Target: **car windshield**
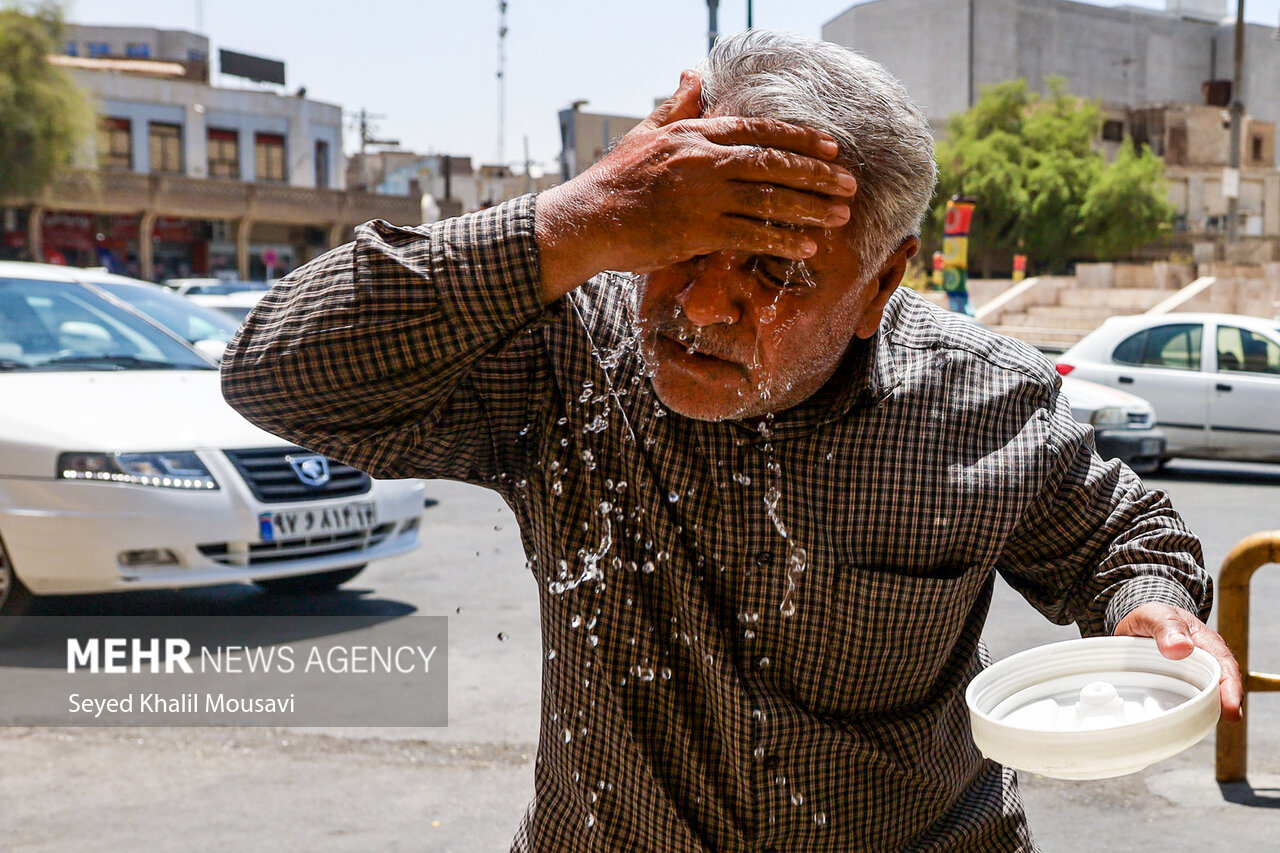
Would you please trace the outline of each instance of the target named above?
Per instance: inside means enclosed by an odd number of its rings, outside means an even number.
[[[0,278],[0,371],[46,371],[164,369],[203,370],[215,369],[195,352],[133,312],[119,306],[82,285],[66,282],[8,278]]]
[[[214,340],[225,343],[233,336],[238,327],[236,321],[225,313],[205,307],[160,286],[146,283],[98,279],[89,279],[91,284],[104,290],[188,341]]]

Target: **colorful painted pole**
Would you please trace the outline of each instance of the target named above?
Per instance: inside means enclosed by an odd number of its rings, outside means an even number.
[[[975,205],[971,199],[956,196],[946,202],[944,226],[944,288],[948,294],[951,311],[973,316],[974,311],[970,303],[967,288],[967,258],[970,228]]]
[[[1015,254],[1013,257],[1013,270],[1012,277],[1013,281],[1018,282],[1024,279],[1026,274],[1027,256],[1023,254]]]
[[[943,290],[944,280],[945,259],[942,251],[935,251],[932,255],[932,266],[931,285],[938,290]]]

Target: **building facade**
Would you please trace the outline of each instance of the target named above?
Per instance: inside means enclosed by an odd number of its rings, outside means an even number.
[[[1020,78],[1042,92],[1047,75],[1063,76],[1071,93],[1101,101],[1105,119],[1099,146],[1112,152],[1127,135],[1165,159],[1171,199],[1178,211],[1177,227],[1185,241],[1216,240],[1225,229],[1227,205],[1223,172],[1230,156],[1226,106],[1237,97],[1247,109],[1242,136],[1238,210],[1240,233],[1269,244],[1258,248],[1262,256],[1276,253],[1280,237],[1280,173],[1277,169],[1275,127],[1280,117],[1280,46],[1271,27],[1246,23],[1243,82],[1238,88],[1231,79],[1234,59],[1234,18],[1228,18],[1228,0],[1168,0],[1165,11],[1126,7],[1110,8],[1066,0],[875,0],[851,7],[822,27],[823,38],[852,48],[881,63],[904,82],[940,136],[949,117],[975,103],[984,85]]]
[[[266,90],[219,88],[209,85],[208,38],[192,33],[131,27],[69,27],[63,54],[50,60],[68,69],[76,84],[92,96],[98,115],[97,133],[83,148],[79,169],[35,197],[0,199],[0,254],[79,265],[99,265],[148,279],[217,274],[258,279],[277,276],[349,238],[354,225],[375,217],[415,224],[420,221],[417,205],[346,190],[340,107]]]

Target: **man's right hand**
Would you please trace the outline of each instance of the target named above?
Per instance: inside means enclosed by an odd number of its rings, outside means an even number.
[[[701,118],[701,79],[687,70],[676,93],[618,142],[606,157],[572,180],[538,195],[535,227],[540,256],[543,300],[548,304],[604,269],[646,272],[720,250],[801,259],[816,252],[816,244],[804,229],[841,227],[850,219],[848,200],[856,190],[856,181],[846,169],[834,163],[838,147],[827,134],[773,120],[728,116]]]

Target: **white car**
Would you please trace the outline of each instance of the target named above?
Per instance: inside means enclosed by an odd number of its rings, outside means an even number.
[[[1179,457],[1280,462],[1280,321],[1238,315],[1195,313],[1112,317],[1056,359],[1059,372],[1125,390],[1150,401],[1168,438],[1167,457]]]
[[[1077,421],[1094,427],[1096,448],[1103,459],[1118,458],[1137,473],[1151,473],[1159,468],[1166,451],[1166,438],[1163,432],[1155,427],[1155,412],[1148,402],[1132,394],[1074,377],[1064,376],[1062,380],[1062,390],[1070,404],[1073,416]]]
[[[420,480],[380,481],[257,429],[222,401],[218,371],[174,335],[74,279],[74,272],[44,265],[0,262],[0,501],[0,612],[16,611],[34,594],[68,594],[253,582],[270,591],[298,592],[330,589],[355,576],[368,561],[416,549],[423,500]]]
[[[223,294],[193,294],[186,297],[200,306],[221,312],[233,319],[237,324],[243,321],[254,307],[269,291],[241,291]]]
[[[242,317],[238,318],[229,313],[196,303],[198,298],[208,299],[220,297],[185,297],[161,285],[95,270],[68,270],[69,274],[82,283],[86,283],[125,303],[132,309],[179,336],[214,364],[219,364],[226,345],[237,330]]]

